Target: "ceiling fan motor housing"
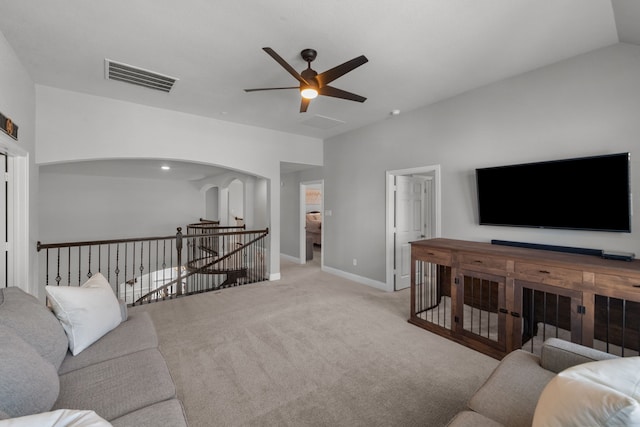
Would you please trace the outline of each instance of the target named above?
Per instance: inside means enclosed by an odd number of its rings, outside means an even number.
[[[317,51],[313,49],[305,49],[301,51],[301,56],[305,61],[309,63],[315,60],[315,59],[317,55]]]
[[[301,72],[301,75],[303,79],[313,86],[318,87],[318,83],[316,78],[317,74],[317,72],[311,68],[307,68]],[[302,82],[301,85],[303,85]]]

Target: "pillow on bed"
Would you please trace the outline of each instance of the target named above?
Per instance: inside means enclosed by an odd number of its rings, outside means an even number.
[[[70,350],[74,356],[92,344],[104,335],[119,325],[122,320],[120,305],[110,285],[101,273],[96,273],[84,284],[80,287],[66,286],[46,286],[46,291],[51,303],[53,311],[61,323],[67,335]]]
[[[568,427],[640,425],[640,357],[627,357],[580,364],[562,371],[547,384],[540,397],[534,414],[533,427],[550,426]]]

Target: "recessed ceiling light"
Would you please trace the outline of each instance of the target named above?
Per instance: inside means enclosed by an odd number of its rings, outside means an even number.
[[[170,166],[164,165],[160,167],[162,168],[160,169],[165,170],[169,170],[171,169]]]

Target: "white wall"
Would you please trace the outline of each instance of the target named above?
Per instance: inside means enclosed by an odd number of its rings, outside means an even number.
[[[633,233],[620,233],[544,230],[477,225],[474,172],[479,167],[630,151],[632,158],[632,189],[636,194],[633,211],[640,212],[640,197],[637,184],[640,172],[640,46],[620,44],[586,54],[437,103],[325,141],[325,210],[332,210],[333,215],[325,218],[325,266],[381,282],[385,282],[385,171],[440,164],[442,173],[442,237],[481,241],[496,239],[635,252],[640,257],[640,215],[633,216]],[[358,258],[358,266],[350,265],[353,258]]]
[[[245,215],[244,210],[245,199],[244,195],[245,191],[245,187],[244,183],[238,180],[235,180],[230,183],[229,187],[228,198],[229,196],[228,205],[228,225],[236,225],[237,223],[235,219],[236,217],[245,219],[244,218]]]
[[[221,166],[268,179],[270,204],[269,213],[271,236],[271,256],[270,267],[271,279],[279,278],[280,226],[280,161],[318,165],[322,164],[322,140],[289,134],[125,102],[88,95],[42,86],[36,86],[37,108],[37,141],[36,162],[40,164],[108,158],[152,158],[190,161]],[[60,126],[70,122],[73,126]]]
[[[219,220],[219,203],[218,199],[219,197],[219,187],[212,187],[206,190],[205,197],[205,214],[204,218],[210,220]]]
[[[85,240],[93,240],[174,235],[178,226],[186,233],[186,225],[198,221],[203,208],[204,201],[198,188],[188,181],[155,180],[48,173],[44,167],[40,173],[40,197],[39,214],[40,240],[45,243]]]
[[[0,32],[0,111],[6,116],[12,119],[19,127],[17,144],[28,153],[28,198],[29,212],[27,221],[28,225],[28,242],[22,242],[28,245],[28,259],[19,261],[24,265],[24,271],[21,275],[26,278],[26,283],[13,283],[12,286],[19,286],[33,293],[38,295],[37,276],[37,259],[36,244],[38,237],[38,170],[34,163],[35,157],[35,89],[33,81],[2,34]],[[24,193],[18,196],[25,197]]]

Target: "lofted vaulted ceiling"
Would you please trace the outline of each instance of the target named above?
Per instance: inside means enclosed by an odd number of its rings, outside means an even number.
[[[250,0],[184,1],[152,0],[117,1],[74,0],[54,1],[44,0],[0,0],[0,30],[37,84],[59,88],[323,139],[388,118],[391,110],[409,111],[484,85],[620,41],[639,43],[640,7],[637,0],[505,0],[327,0],[319,3],[308,0]],[[333,82],[333,86],[368,97],[365,104],[324,97],[314,100],[306,113],[299,113],[299,93],[292,91],[243,92],[244,88],[297,85],[297,81],[261,49],[270,46],[299,72],[307,66],[298,53],[308,47],[319,51],[313,66],[319,73],[364,53],[369,62]],[[179,78],[171,92],[166,93],[105,79],[104,62],[105,58]]]

